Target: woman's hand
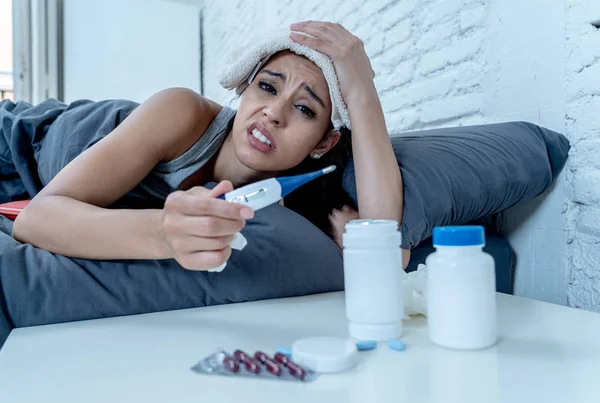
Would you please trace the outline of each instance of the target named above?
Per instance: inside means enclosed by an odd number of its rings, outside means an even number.
[[[253,212],[249,207],[216,198],[234,189],[229,181],[224,181],[211,190],[201,187],[195,187],[186,191],[178,191],[169,195],[165,202],[160,223],[159,233],[168,255],[177,260],[184,268],[192,270],[207,270],[218,266],[227,261],[231,254],[230,244],[235,233],[239,232],[245,225],[245,220],[253,217]]]
[[[333,239],[342,250],[343,248],[343,235],[345,231],[345,227],[348,222],[359,219],[360,217],[359,212],[347,205],[344,205],[340,210],[334,209],[329,216],[330,225],[331,224]],[[402,265],[403,269],[407,268],[410,258],[410,250],[402,249]]]
[[[347,103],[355,96],[360,96],[365,89],[374,90],[373,79],[375,75],[368,57],[365,51],[363,42],[339,24],[327,22],[306,21],[290,25],[291,30],[305,33],[311,35],[312,37],[292,32],[290,38],[296,42],[309,47],[326,55],[333,61],[343,98]]]
[[[345,227],[348,222],[354,220],[359,219],[359,213],[351,207],[345,204],[340,210],[334,209],[331,213],[329,217],[330,224],[332,229],[333,240],[337,243],[339,247],[343,249],[343,234],[345,231]]]

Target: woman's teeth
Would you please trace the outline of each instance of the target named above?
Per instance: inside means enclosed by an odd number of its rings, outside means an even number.
[[[267,144],[270,146],[272,146],[272,144],[270,140],[265,136],[257,129],[253,129],[251,133],[253,136],[262,142]]]

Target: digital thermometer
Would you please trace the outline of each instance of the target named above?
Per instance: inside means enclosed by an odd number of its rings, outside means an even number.
[[[301,186],[319,177],[332,172],[337,168],[334,164],[323,169],[306,174],[268,179],[252,183],[227,193],[219,197],[229,202],[241,204],[249,206],[255,211],[277,202]]]

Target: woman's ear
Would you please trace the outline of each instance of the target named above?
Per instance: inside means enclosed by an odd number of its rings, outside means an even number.
[[[336,145],[340,139],[341,133],[337,130],[329,130],[323,137],[315,149],[309,154],[314,158],[318,158],[324,155]]]

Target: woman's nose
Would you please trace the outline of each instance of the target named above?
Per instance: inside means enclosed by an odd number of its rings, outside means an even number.
[[[283,125],[285,121],[283,104],[282,106],[280,103],[273,103],[266,106],[263,112],[268,121],[278,126]]]

